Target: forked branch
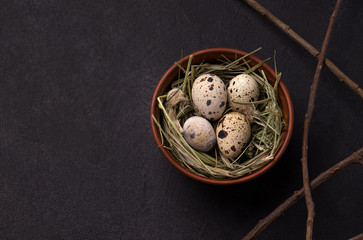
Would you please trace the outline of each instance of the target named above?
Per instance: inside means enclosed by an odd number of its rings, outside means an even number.
[[[304,196],[304,190],[302,187],[300,190],[296,191],[287,199],[267,216],[263,219],[259,221],[257,225],[241,240],[249,240],[253,239],[257,236],[273,222],[284,213],[299,200]],[[311,189],[314,189],[329,179],[341,170],[353,164],[359,164],[363,166],[363,147],[351,155],[322,173],[314,179],[311,183]],[[357,240],[356,237],[352,239]]]
[[[262,15],[264,16],[291,38],[308,51],[312,55],[315,57],[319,56],[320,52],[298,34],[286,24],[279,19],[257,2],[254,0],[244,0],[245,2]],[[325,63],[331,72],[337,76],[339,80],[345,83],[363,99],[363,89],[340,70],[332,61],[325,57]]]
[[[330,19],[328,27],[323,43],[321,52],[317,59],[319,59],[310,92],[307,112],[305,116],[304,125],[303,137],[302,150],[302,162],[303,184],[306,204],[308,212],[306,233],[306,240],[310,240],[312,239],[314,219],[315,215],[315,205],[311,195],[311,194],[308,165],[308,138],[310,126],[311,121],[315,104],[315,98],[322,67],[327,49],[329,41],[335,20],[336,16],[341,4],[342,0],[337,0],[336,5]]]

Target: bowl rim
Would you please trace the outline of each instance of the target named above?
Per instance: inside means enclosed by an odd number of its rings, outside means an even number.
[[[174,63],[163,75],[156,86],[152,98],[150,108],[150,117],[152,133],[155,141],[162,153],[172,165],[185,175],[195,180],[205,183],[215,185],[228,185],[237,184],[249,181],[262,175],[274,166],[282,156],[286,149],[292,136],[294,121],[294,115],[292,101],[287,88],[282,79],[280,80],[279,85],[285,97],[288,111],[288,117],[289,121],[287,125],[285,141],[281,145],[272,161],[271,161],[259,169],[239,178],[231,179],[213,179],[197,175],[189,171],[178,162],[178,161],[169,151],[162,147],[160,136],[160,132],[152,117],[159,109],[157,101],[157,97],[160,96],[160,92],[164,84],[168,77],[178,66]],[[241,50],[229,48],[210,48],[198,51],[197,51],[186,56],[178,60],[177,63],[180,64],[183,62],[188,61],[190,55],[197,56],[212,53],[229,53],[241,55],[250,54]],[[261,67],[265,69],[276,78],[275,72],[266,62]],[[257,63],[263,61],[252,54],[247,57]]]

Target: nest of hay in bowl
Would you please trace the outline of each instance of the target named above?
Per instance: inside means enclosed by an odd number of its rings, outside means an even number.
[[[159,110],[159,116],[152,115],[153,120],[159,132],[161,147],[175,158],[181,166],[194,175],[210,179],[220,180],[227,179],[238,179],[257,171],[271,162],[275,157],[286,139],[286,128],[287,124],[281,104],[281,94],[279,89],[281,74],[277,74],[276,66],[273,78],[266,76],[266,70],[263,66],[265,61],[253,62],[248,57],[256,51],[240,56],[236,53],[234,57],[226,56],[222,53],[212,58],[204,59],[190,55],[184,65],[180,63],[175,63],[178,69],[176,76],[163,88],[163,93],[158,95],[156,99]],[[227,87],[233,77],[243,73],[252,76],[259,85],[260,93],[258,98],[252,102],[242,102],[238,104],[248,106],[249,111],[245,113],[251,121],[251,136],[247,145],[239,155],[233,159],[225,157],[220,151],[217,146],[209,152],[198,151],[191,147],[184,138],[181,129],[187,119],[191,117],[200,115],[192,101],[191,90],[195,79],[199,76],[207,73],[214,74],[220,77]],[[183,97],[171,98],[172,90],[178,89],[183,93]],[[218,118],[211,122],[215,130],[218,122]],[[223,115],[233,110],[227,106]]]

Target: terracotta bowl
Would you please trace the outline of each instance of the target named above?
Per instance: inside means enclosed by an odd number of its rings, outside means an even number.
[[[270,169],[280,159],[287,147],[291,137],[293,128],[293,108],[290,96],[285,84],[281,80],[279,86],[278,93],[281,103],[284,119],[287,124],[282,137],[279,150],[277,151],[273,160],[261,168],[247,175],[234,179],[215,179],[199,176],[189,171],[179,163],[169,151],[161,146],[161,139],[158,127],[154,122],[151,116],[153,115],[159,120],[160,110],[157,103],[157,97],[164,94],[170,87],[171,82],[175,80],[178,75],[179,68],[174,63],[162,77],[156,87],[152,98],[150,114],[152,133],[157,145],[163,154],[171,164],[188,177],[205,183],[219,185],[228,185],[240,183],[248,181],[260,176]],[[246,52],[238,50],[225,48],[214,48],[200,51],[193,53],[193,59],[192,64],[200,63],[203,61],[212,63],[221,58],[221,54],[222,54],[233,61],[236,57],[240,57],[247,54]],[[265,63],[259,68],[264,70],[268,80],[272,85],[274,84],[276,75],[273,69]],[[258,58],[252,55],[250,55],[245,59],[250,60],[250,65],[253,66],[262,61]],[[188,55],[177,62],[186,69],[189,57]]]

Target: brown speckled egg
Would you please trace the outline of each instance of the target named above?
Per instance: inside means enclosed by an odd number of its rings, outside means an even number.
[[[235,111],[242,112],[242,111],[246,105],[238,104],[239,103],[245,103],[252,102],[258,100],[259,95],[260,93],[258,84],[255,79],[251,76],[247,74],[240,74],[232,79],[230,82],[227,90],[228,94],[228,101],[231,108]]]
[[[251,134],[251,129],[250,124],[247,118],[244,114],[237,112],[230,112],[222,117],[218,123],[216,129],[217,143],[220,151],[225,157],[230,158],[236,158],[242,151],[246,146],[250,138]]]
[[[201,115],[207,119],[211,120],[215,120],[219,119],[222,115],[226,108],[227,98],[226,88],[224,82],[217,76],[213,74],[203,74],[196,78],[193,84],[192,91],[192,98],[194,105],[196,109]]]
[[[216,143],[216,136],[213,128],[210,122],[204,118],[202,117],[197,116],[193,116],[193,117],[188,118],[184,124],[183,129],[184,130],[183,135],[188,144],[194,148],[195,149],[204,152],[210,151],[215,145]]]

